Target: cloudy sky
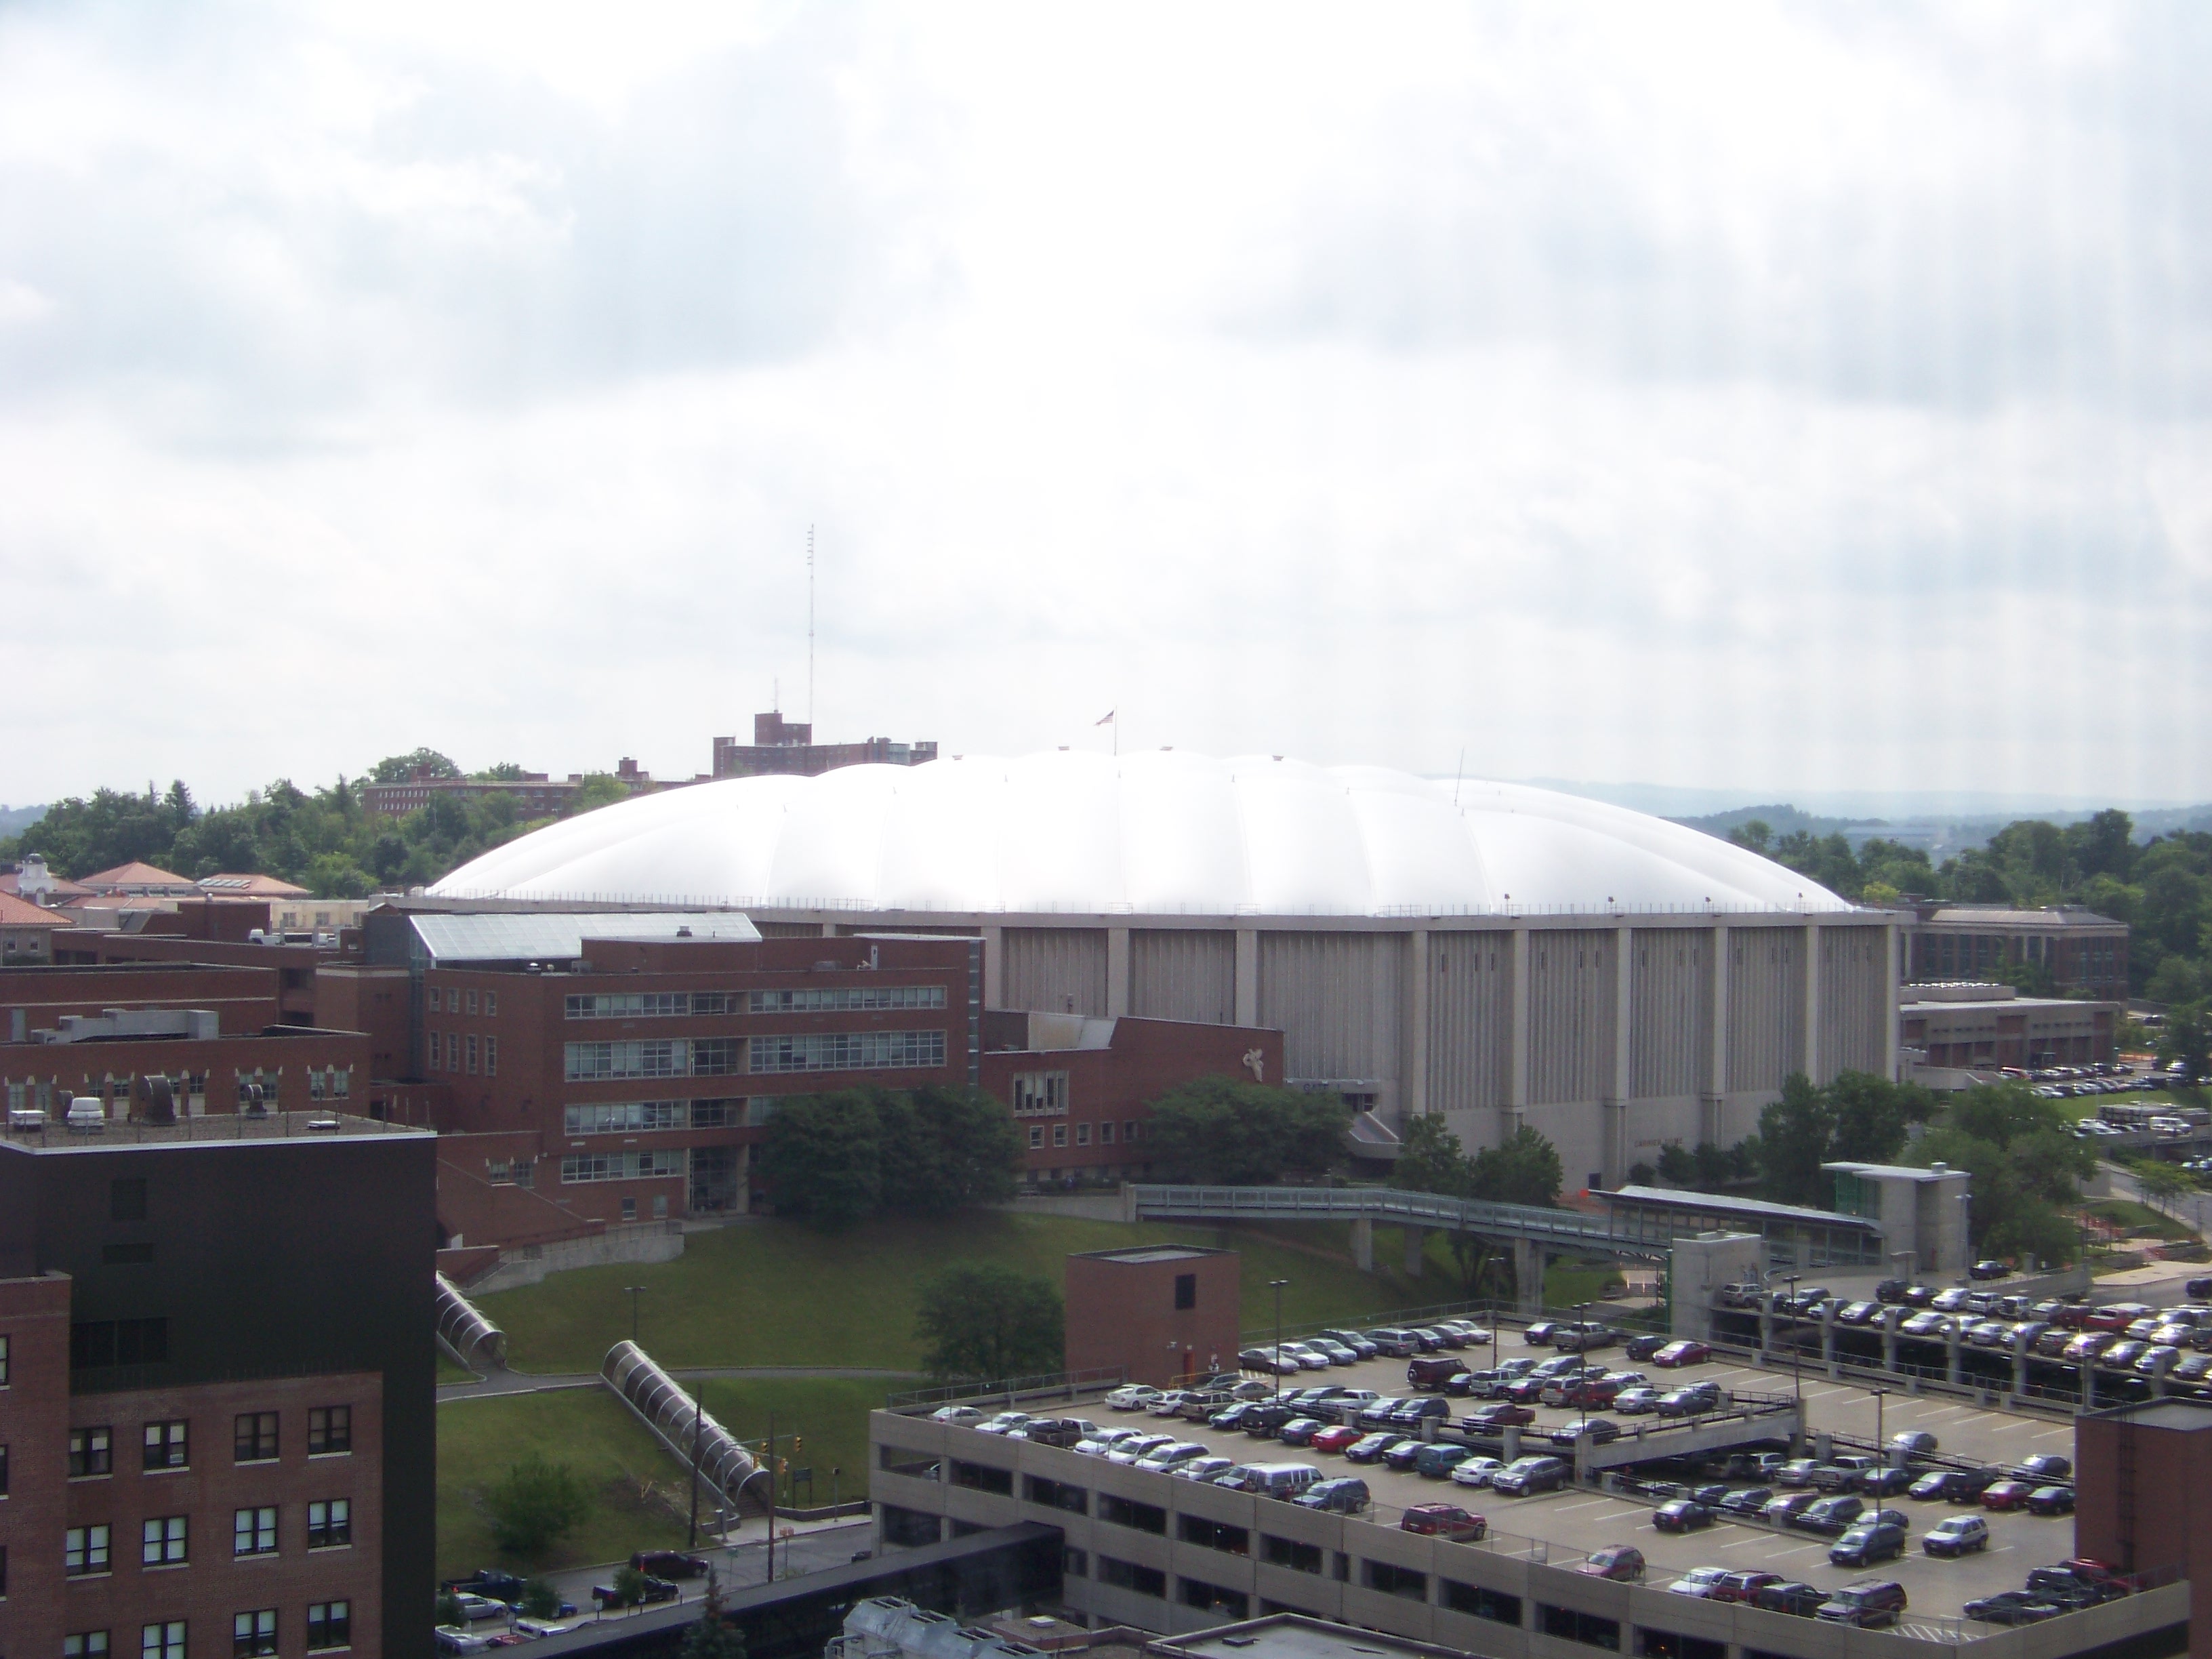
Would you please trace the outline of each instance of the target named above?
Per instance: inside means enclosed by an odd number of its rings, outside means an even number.
[[[0,574],[9,602],[0,801],[184,776],[211,799],[282,775],[317,781],[416,744],[568,774],[634,755],[660,775],[690,775],[772,697],[805,713],[808,526],[818,545],[817,722],[827,736],[935,737],[951,751],[1002,751],[1121,741],[1451,771],[1790,791],[1942,788],[2171,800],[2212,799],[2204,725],[2212,556],[2212,15],[2202,5],[1093,7],[435,4],[145,6],[0,4]]]

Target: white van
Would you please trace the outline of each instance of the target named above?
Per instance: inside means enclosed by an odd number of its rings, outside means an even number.
[[[1240,1464],[1215,1478],[1213,1484],[1285,1500],[1295,1498],[1321,1480],[1321,1471],[1312,1464],[1270,1462]]]

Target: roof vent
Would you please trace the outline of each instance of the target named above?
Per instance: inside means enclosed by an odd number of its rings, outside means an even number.
[[[1929,1166],[1931,1173],[1937,1175],[1948,1173],[1948,1167],[1947,1163],[1943,1161],[1933,1161]]]

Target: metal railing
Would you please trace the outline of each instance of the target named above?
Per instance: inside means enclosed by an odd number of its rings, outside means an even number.
[[[1592,1216],[1576,1211],[1504,1204],[1383,1188],[1228,1187],[1139,1185],[1130,1188],[1132,1206],[1138,1219],[1151,1216],[1223,1219],[1284,1217],[1308,1219],[1366,1219],[1447,1229],[1616,1254],[1656,1257],[1666,1255],[1665,1243],[1619,1229],[1614,1218]]]
[[[1033,1376],[994,1381],[957,1381],[926,1389],[895,1392],[886,1395],[884,1410],[910,1413],[951,1404],[1003,1401],[1010,1410],[1021,1402],[1060,1398],[1072,1403],[1088,1395],[1106,1393],[1128,1381],[1126,1368],[1115,1367]]]

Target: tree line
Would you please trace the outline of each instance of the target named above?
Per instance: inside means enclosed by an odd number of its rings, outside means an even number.
[[[399,819],[369,816],[362,807],[362,783],[404,781],[420,766],[431,776],[508,781],[522,776],[523,768],[508,762],[469,775],[434,750],[420,749],[379,761],[360,780],[344,777],[310,793],[282,778],[234,805],[204,809],[181,779],[158,793],[150,783],[143,794],[106,789],[53,803],[39,820],[0,843],[0,862],[39,854],[57,875],[74,878],[140,860],[193,880],[220,872],[264,872],[309,889],[319,897],[358,898],[381,889],[428,884],[493,848],[554,820],[523,818],[513,798],[503,794],[467,802],[435,795],[426,807]],[[628,797],[628,787],[610,775],[588,776],[558,817],[570,817]]]

